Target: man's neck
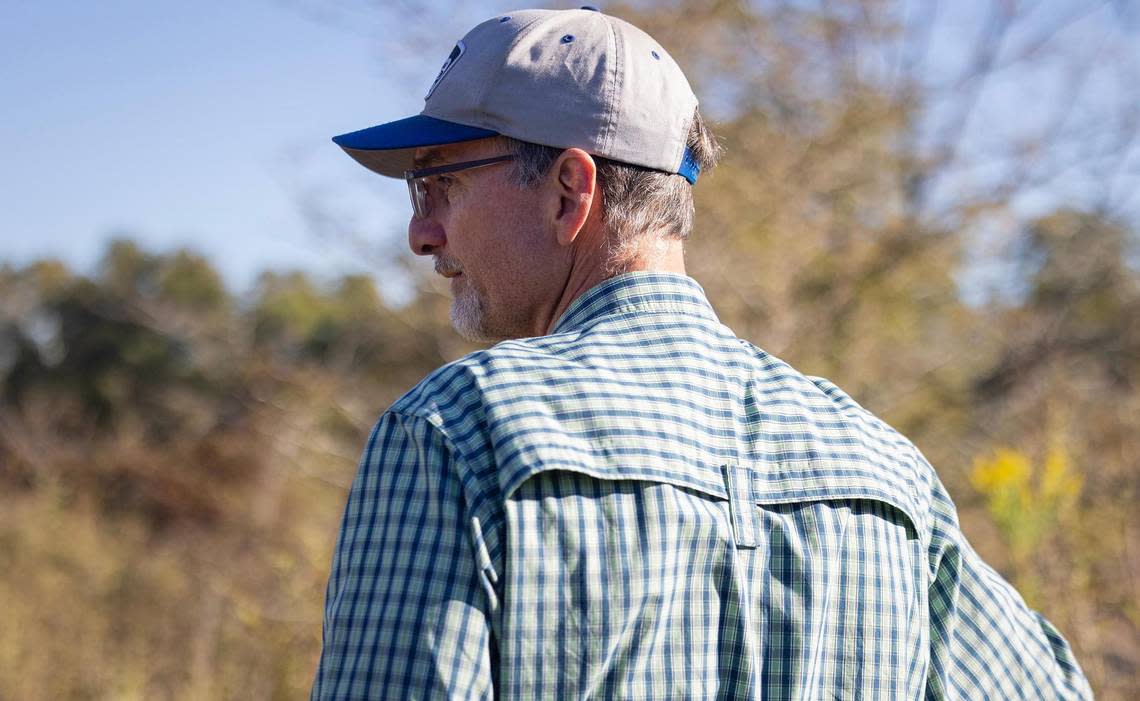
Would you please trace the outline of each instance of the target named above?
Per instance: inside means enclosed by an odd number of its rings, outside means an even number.
[[[557,322],[575,300],[590,289],[608,279],[629,272],[663,272],[685,274],[683,241],[655,234],[642,236],[632,250],[615,250],[606,246],[591,247],[583,259],[574,261],[559,301],[550,317],[544,334],[550,333]]]

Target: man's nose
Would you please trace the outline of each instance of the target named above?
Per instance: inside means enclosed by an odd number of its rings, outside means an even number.
[[[447,242],[442,226],[430,216],[422,219],[417,218],[413,216],[409,223],[408,230],[409,246],[415,255],[432,255]]]

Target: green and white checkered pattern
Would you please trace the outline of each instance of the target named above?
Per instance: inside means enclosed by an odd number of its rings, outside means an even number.
[[[323,650],[311,698],[708,699],[1092,698],[1089,687],[1065,639],[970,549],[959,528],[953,504],[930,465],[912,444],[824,379],[805,377],[720,324],[696,282],[680,274],[634,273],[611,278],[576,300],[549,336],[504,342],[450,364],[430,375],[383,414],[368,442],[346,509],[328,584]]]

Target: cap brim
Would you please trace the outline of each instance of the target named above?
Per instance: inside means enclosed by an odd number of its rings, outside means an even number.
[[[417,115],[408,118],[333,137],[333,141],[360,164],[375,172],[389,177],[402,178],[404,171],[412,168],[415,149],[422,147],[463,142],[497,135],[497,132],[438,119],[424,115]]]

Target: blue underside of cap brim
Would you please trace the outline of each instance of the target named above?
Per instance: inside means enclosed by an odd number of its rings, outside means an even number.
[[[412,148],[434,145],[456,143],[494,136],[498,132],[446,121],[423,115],[417,115],[408,118],[333,137],[333,142],[344,149],[367,150],[386,150]]]

